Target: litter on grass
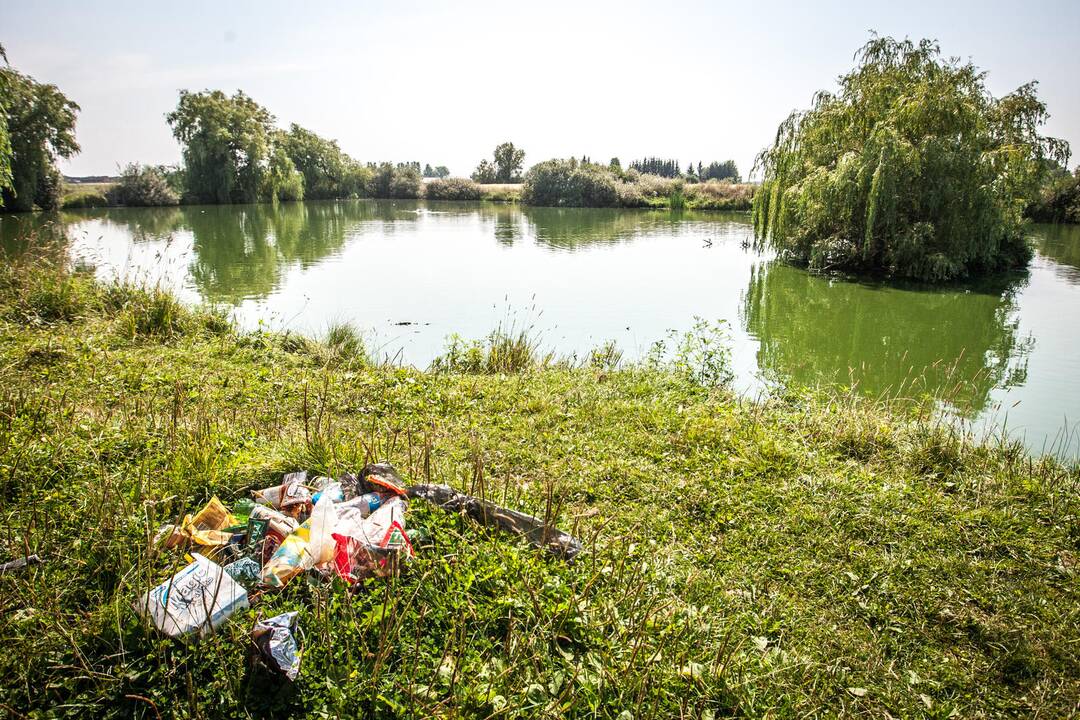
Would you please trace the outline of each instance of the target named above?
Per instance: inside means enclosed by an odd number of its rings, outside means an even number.
[[[155,539],[166,546],[198,548],[192,563],[140,598],[133,607],[160,631],[172,637],[207,635],[248,604],[264,591],[282,588],[295,578],[309,571],[327,580],[336,576],[351,586],[366,578],[391,576],[414,553],[406,526],[405,518],[410,498],[420,498],[450,512],[460,513],[480,523],[518,534],[535,546],[571,561],[581,548],[577,539],[537,518],[455,491],[446,485],[417,485],[408,488],[394,467],[386,463],[367,464],[357,476],[347,473],[340,478],[316,477],[309,485],[307,472],[287,473],[279,485],[263,488],[236,502],[231,510],[215,496],[195,516],[187,515],[179,524],[162,526]],[[258,621],[251,635],[266,661],[292,681],[299,671],[300,653],[296,640],[298,611]]]
[[[257,621],[252,631],[252,638],[263,660],[273,668],[286,676],[290,681],[295,679],[299,672],[301,654],[294,633],[298,631],[297,624],[298,611],[291,611],[263,620]]]
[[[135,605],[135,611],[151,621],[158,630],[172,637],[179,637],[193,634],[206,635],[226,621],[234,613],[248,607],[247,591],[222,570],[220,565],[199,554],[194,554],[194,561],[169,579],[141,597]]]

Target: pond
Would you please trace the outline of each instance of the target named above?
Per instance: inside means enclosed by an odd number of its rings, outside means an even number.
[[[855,385],[867,394],[912,397],[926,393],[945,398],[948,412],[983,433],[1006,427],[1035,452],[1080,458],[1080,437],[1074,427],[1080,408],[1080,226],[1035,226],[1031,233],[1038,253],[1027,272],[966,285],[937,288],[906,284],[856,282],[813,274],[784,264],[754,248],[747,215],[627,210],[525,208],[511,205],[390,201],[350,201],[238,206],[92,210],[61,214],[74,256],[92,263],[103,278],[121,277],[164,285],[188,301],[225,305],[241,325],[322,335],[333,322],[351,321],[365,333],[368,347],[381,357],[423,368],[443,351],[451,334],[480,339],[499,325],[532,331],[547,350],[580,358],[605,341],[614,341],[629,360],[641,357],[670,330],[685,331],[699,318],[728,322],[738,390],[753,394],[775,381]],[[2,239],[9,246],[43,218],[9,216],[0,220]]]

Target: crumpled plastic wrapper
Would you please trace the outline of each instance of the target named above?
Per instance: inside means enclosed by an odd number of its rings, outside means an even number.
[[[301,656],[295,634],[298,611],[291,611],[255,623],[252,633],[252,638],[265,661],[285,675],[290,681],[295,680],[299,672]]]

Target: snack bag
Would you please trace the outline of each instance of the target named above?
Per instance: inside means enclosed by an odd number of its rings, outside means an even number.
[[[268,521],[270,528],[284,537],[295,530],[298,526],[297,520],[266,506],[261,505],[257,505],[252,508],[250,517],[256,519]]]
[[[295,679],[299,672],[301,653],[294,634],[298,629],[297,622],[297,610],[280,614],[274,617],[256,622],[252,632],[252,638],[262,657],[271,667],[285,675],[290,681]]]
[[[311,494],[305,484],[307,476],[305,471],[285,475],[281,484],[277,486],[269,487],[254,492],[256,500],[279,510],[288,510],[296,508],[310,508],[312,501]]]
[[[186,539],[212,550],[229,544],[233,535],[225,529],[236,524],[236,519],[215,495],[195,516],[186,515],[179,528],[174,529],[166,542],[166,546],[171,548],[181,545]]]
[[[310,558],[309,550],[310,536],[310,521],[306,521],[287,536],[262,568],[261,583],[277,588],[283,587],[294,577],[314,564],[304,558]]]

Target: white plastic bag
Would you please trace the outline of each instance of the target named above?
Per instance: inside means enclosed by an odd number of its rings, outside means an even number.
[[[194,562],[178,572],[168,580],[142,596],[133,607],[141,615],[151,621],[158,630],[172,637],[178,637],[195,633],[205,636],[225,622],[232,614],[248,607],[247,591],[223,571],[221,566],[199,554],[193,554]]]
[[[315,507],[310,519],[310,536],[307,554],[304,559],[304,569],[321,566],[332,561],[334,557],[335,542],[332,536],[338,523],[338,517],[333,499],[324,497]]]

